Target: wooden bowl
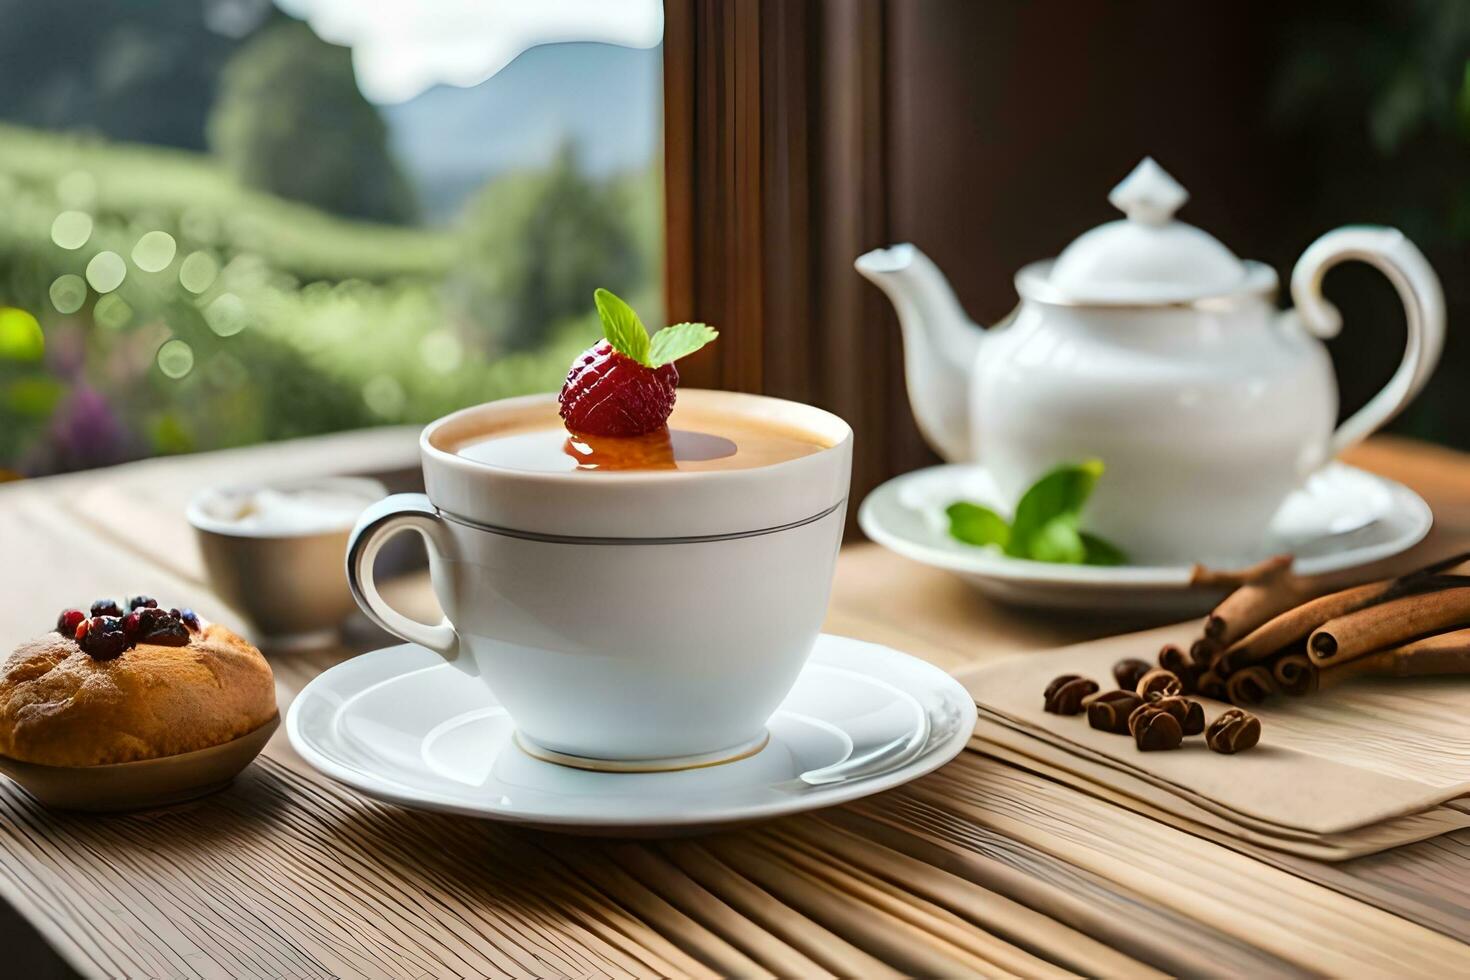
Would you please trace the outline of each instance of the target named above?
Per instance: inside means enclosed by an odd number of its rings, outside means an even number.
[[[260,753],[279,724],[278,713],[263,725],[231,741],[197,751],[125,763],[84,767],[67,767],[38,764],[0,756],[0,771],[21,786],[28,794],[46,807],[93,812],[112,812],[152,808],[193,799],[222,789]]]

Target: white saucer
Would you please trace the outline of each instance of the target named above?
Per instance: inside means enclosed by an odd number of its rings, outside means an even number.
[[[322,773],[376,798],[402,805],[579,833],[642,836],[691,832],[830,806],[892,788],[932,771],[962,751],[974,727],[976,712],[972,698],[954,679],[934,666],[883,646],[822,634],[792,691],[768,723],[769,741],[759,752],[729,763],[679,771],[650,773],[594,772],[536,759],[517,745],[511,720],[487,688],[421,647],[404,644],[367,653],[329,669],[309,683],[290,706],[286,721],[289,740],[303,758]]]
[[[982,465],[950,464],[920,470],[892,479],[871,492],[859,508],[859,524],[869,538],[910,559],[956,573],[992,598],[1020,605],[1101,613],[1174,613],[1182,617],[1208,611],[1220,597],[1218,592],[1189,588],[1191,566],[1087,566],[1052,564],[1008,557],[993,549],[967,545],[950,537],[945,508],[956,500],[970,500],[996,507],[1000,503],[995,484]],[[1199,556],[1202,563],[1219,568],[1242,567],[1274,554],[1294,553],[1298,573],[1311,574],[1345,570],[1398,554],[1422,540],[1432,526],[1432,511],[1418,495],[1400,484],[1344,464],[1334,463],[1322,469],[1282,505],[1262,546],[1254,552],[1228,556]]]

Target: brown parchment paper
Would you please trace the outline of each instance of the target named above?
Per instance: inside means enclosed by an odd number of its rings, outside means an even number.
[[[981,714],[970,748],[1193,833],[1211,831],[1259,846],[1319,861],[1337,862],[1379,852],[1470,827],[1470,814],[1447,804],[1339,834],[1312,834],[1283,831],[1272,824],[1247,818],[1175,788],[1162,787],[1102,762],[1070,752]]]
[[[1189,738],[1180,751],[1139,753],[1128,738],[1091,729],[1083,716],[1060,717],[1043,712],[1041,693],[1048,681],[1060,673],[1079,673],[1111,688],[1111,664],[1124,657],[1152,658],[1163,643],[1189,641],[1198,625],[1190,623],[1090,642],[1042,654],[1029,654],[958,673],[983,709],[1003,724],[1085,759],[1097,761],[1179,795],[1208,801],[1216,812],[1268,824],[1277,835],[1338,835],[1427,810],[1470,791],[1470,678],[1364,679],[1335,690],[1301,698],[1278,697],[1252,711],[1263,721],[1261,745],[1233,757],[1208,752],[1201,737]],[[1205,700],[1207,719],[1229,706]]]

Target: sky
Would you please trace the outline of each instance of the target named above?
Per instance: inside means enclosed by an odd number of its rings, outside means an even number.
[[[308,23],[324,41],[350,47],[359,88],[368,100],[383,106],[406,102],[439,84],[470,88],[490,78],[528,49],[540,44],[573,41],[593,41],[649,49],[661,43],[664,14],[660,0],[275,0],[279,9]]]

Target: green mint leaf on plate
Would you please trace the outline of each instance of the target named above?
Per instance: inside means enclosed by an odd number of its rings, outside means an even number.
[[[950,536],[964,543],[981,546],[996,545],[1011,557],[1055,563],[1113,566],[1127,564],[1127,556],[1116,546],[1079,528],[1082,510],[1104,469],[1100,460],[1089,460],[1080,464],[1059,466],[1042,476],[1022,497],[1016,508],[1014,521],[1008,522],[995,511],[982,505],[961,500],[946,508]]]
[[[1058,466],[1044,475],[1027,490],[1016,507],[1007,554],[1024,558],[1033,557],[1033,544],[1045,526],[1059,517],[1072,515],[1074,531],[1077,517],[1103,471],[1103,464],[1097,460],[1089,460],[1080,464]]]
[[[1068,564],[1083,564],[1086,557],[1086,547],[1076,526],[1077,518],[1076,514],[1062,514],[1041,525],[1030,541],[1026,557],[1038,561]]]
[[[650,342],[648,332],[635,312],[626,302],[606,289],[598,288],[593,296],[603,326],[605,338],[614,350],[639,363],[652,367],[649,360]]]
[[[1119,566],[1127,563],[1127,558],[1124,552],[1116,546],[1094,535],[1084,532],[1080,532],[1080,536],[1086,551],[1084,563],[1089,565],[1110,566]]]
[[[949,521],[949,532],[952,537],[967,544],[979,546],[994,545],[1004,548],[1009,540],[1010,528],[1006,520],[990,508],[969,502],[961,501],[950,505],[946,510]]]
[[[654,334],[651,340],[648,366],[655,368],[661,367],[698,350],[715,339],[719,334],[714,328],[702,323],[681,323],[665,327]]]

